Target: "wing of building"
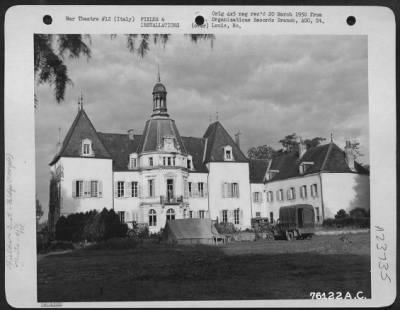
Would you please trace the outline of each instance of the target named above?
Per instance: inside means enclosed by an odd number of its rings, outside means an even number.
[[[298,203],[309,203],[315,207],[317,219],[319,223],[339,210],[357,207],[369,208],[369,173],[353,159],[351,150],[341,150],[334,142],[306,150],[299,145],[299,151],[281,155],[271,160],[248,160],[241,150],[238,141],[234,141],[219,121],[210,124],[202,137],[181,136],[176,123],[167,112],[167,90],[159,80],[153,88],[152,114],[146,122],[142,134],[137,134],[131,130],[124,134],[97,132],[81,104],[78,113],[57,153],[50,163],[52,177],[50,182],[49,225],[52,232],[60,216],[78,212],[85,212],[95,209],[111,208],[119,213],[121,221],[129,223],[135,222],[149,227],[150,232],[158,232],[170,220],[188,218],[208,218],[216,221],[233,223],[237,228],[245,229],[251,227],[251,219],[255,217],[266,217],[275,222],[280,206]]]

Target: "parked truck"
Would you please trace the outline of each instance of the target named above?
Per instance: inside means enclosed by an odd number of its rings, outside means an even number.
[[[277,222],[273,228],[273,233],[275,238],[285,238],[289,241],[295,239],[311,238],[314,233],[315,229],[315,215],[313,206],[306,204],[296,204],[298,205],[285,206],[281,207],[279,211],[279,218]]]

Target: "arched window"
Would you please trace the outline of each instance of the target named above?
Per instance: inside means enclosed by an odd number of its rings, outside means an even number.
[[[157,218],[156,211],[154,209],[150,209],[149,214],[149,226],[157,226]]]
[[[170,220],[175,220],[175,211],[173,209],[169,209],[168,208],[166,217],[167,221]]]

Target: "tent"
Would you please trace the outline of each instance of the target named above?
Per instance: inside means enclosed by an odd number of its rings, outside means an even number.
[[[214,245],[221,244],[225,243],[225,236],[218,233],[214,225],[210,219],[191,218],[189,219],[180,219],[172,220],[168,220],[162,234],[162,241],[167,243],[190,244],[205,244]]]

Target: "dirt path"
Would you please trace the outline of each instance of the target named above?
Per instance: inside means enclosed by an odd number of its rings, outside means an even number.
[[[38,254],[37,257],[37,262],[41,261],[43,258],[48,256],[55,255],[59,255],[69,253],[73,251],[73,250],[70,249],[70,250],[59,251],[46,253],[47,254]]]

